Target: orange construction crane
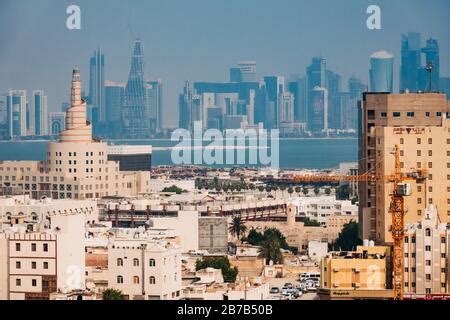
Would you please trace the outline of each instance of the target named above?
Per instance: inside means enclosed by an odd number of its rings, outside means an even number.
[[[342,181],[365,182],[372,182],[381,181],[393,183],[393,191],[391,195],[390,210],[392,217],[392,227],[391,231],[393,239],[393,285],[394,299],[399,300],[403,299],[404,285],[404,215],[404,196],[410,195],[410,187],[407,181],[418,181],[426,178],[426,170],[422,169],[417,169],[411,172],[405,173],[401,172],[400,152],[399,147],[395,145],[393,153],[395,160],[394,173],[390,175],[374,175],[370,174],[354,175],[297,175],[293,177],[292,182],[328,182],[332,181],[337,182]]]

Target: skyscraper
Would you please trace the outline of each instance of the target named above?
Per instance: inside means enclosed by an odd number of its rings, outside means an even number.
[[[45,95],[43,90],[34,90],[32,100],[34,105],[32,106],[34,122],[34,134],[40,136],[48,134],[48,119],[47,100],[47,96]]]
[[[392,54],[391,54],[386,51],[378,51],[371,55],[370,60],[371,67],[370,72],[370,92],[393,92],[393,62],[394,58]]]
[[[285,90],[285,81],[284,77],[280,76],[266,76],[264,78],[265,88],[267,92],[267,96],[268,100],[266,105],[265,116],[265,122],[264,127],[268,129],[278,128],[279,122],[279,97]]]
[[[162,131],[163,127],[162,91],[162,80],[158,79],[154,81],[147,81],[146,85],[148,104],[148,108],[150,125],[150,129],[153,133]]]
[[[147,97],[144,78],[144,60],[142,43],[140,39],[135,39],[133,47],[133,52],[128,81],[125,89],[123,115],[123,134],[127,137],[147,137],[149,133],[149,127],[147,101]]]
[[[97,49],[94,53],[90,60],[90,71],[89,94],[89,103],[96,109],[94,120],[102,122],[106,120],[105,99],[105,89],[104,66],[104,55],[101,49]]]
[[[111,81],[107,81],[105,87],[105,102],[106,116],[106,120],[108,124],[108,136],[116,138],[120,136],[121,123],[122,119],[122,110],[125,87],[125,83],[116,83]]]
[[[421,68],[419,72],[418,89],[425,92],[428,91],[439,91],[440,68],[439,47],[437,40],[431,38],[427,40],[426,45],[422,50],[422,52],[425,56],[425,66]],[[431,65],[432,67],[431,71],[427,71],[426,68],[427,65]],[[430,85],[430,72],[431,72],[431,88]]]
[[[242,82],[255,82],[256,80],[256,62],[254,61],[240,61],[238,64],[238,68],[240,69],[241,79]]]
[[[409,32],[407,35],[402,34],[401,39],[401,56],[400,79],[400,91],[402,92],[408,90],[411,92],[418,92],[418,79],[419,69],[421,65],[421,37],[420,33],[414,32]]]
[[[310,108],[308,111],[308,130],[313,133],[321,133],[322,130],[328,130],[328,94],[327,89],[317,86],[310,92],[311,103]]]
[[[26,90],[10,90],[6,97],[6,123],[8,134],[9,139],[19,136],[27,136],[27,107]]]
[[[311,91],[317,86],[325,88],[327,86],[326,79],[326,62],[325,58],[321,57],[313,57],[312,59],[312,63],[308,66],[306,71],[308,80],[308,91]]]

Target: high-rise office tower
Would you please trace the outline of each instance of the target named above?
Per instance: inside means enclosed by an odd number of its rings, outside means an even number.
[[[133,52],[128,81],[125,89],[123,113],[123,134],[127,137],[146,137],[149,133],[149,127],[147,101],[147,93],[145,88],[144,73],[144,66],[143,47],[140,39],[135,39],[133,47]]]
[[[359,168],[360,174],[373,174],[377,176],[393,175],[395,163],[392,151],[396,144],[400,150],[400,165],[403,172],[409,172],[416,169],[426,169],[427,178],[422,181],[409,181],[411,188],[411,195],[404,198],[405,202],[405,223],[414,223],[421,220],[427,206],[431,204],[436,206],[441,222],[450,222],[450,169],[449,165],[450,147],[450,121],[444,117],[450,110],[445,94],[432,93],[420,94],[416,93],[402,94],[374,93],[365,93],[360,111],[361,115],[359,143],[360,147],[359,162]],[[389,209],[392,183],[380,180],[375,182],[360,182],[359,187],[359,210],[360,238],[374,240],[378,243],[388,243],[392,242],[390,230],[392,219]]]
[[[229,72],[230,82],[242,82],[242,76],[240,68],[236,67],[232,67]]]
[[[27,135],[27,105],[26,90],[10,90],[6,97],[6,125],[8,133],[8,138],[11,139],[15,137]]]
[[[48,134],[48,119],[47,100],[47,96],[45,95],[43,90],[34,90],[32,100],[34,105],[32,106],[34,122],[34,134],[40,136]]]
[[[326,82],[327,86],[326,87],[328,95],[328,128],[333,129],[341,129],[341,94],[340,96],[341,90],[341,77],[336,73],[326,69]]]
[[[90,70],[89,93],[89,104],[93,106],[96,110],[95,115],[96,121],[102,122],[106,120],[105,99],[105,89],[104,66],[105,62],[104,55],[101,49],[98,49],[90,59]]]
[[[240,71],[241,78],[241,82],[255,82],[256,80],[256,62],[254,61],[241,61],[238,63],[238,67]]]
[[[265,116],[265,128],[270,129],[278,127],[279,121],[279,98],[282,93],[285,92],[285,81],[284,77],[280,76],[266,76],[264,78],[265,88],[267,92],[267,96],[268,100],[266,105]]]
[[[162,80],[158,79],[154,81],[149,81],[146,83],[146,87],[148,103],[148,110],[150,125],[150,129],[153,133],[162,131],[163,127],[162,100]]]
[[[118,83],[110,81],[105,81],[105,102],[106,116],[106,120],[108,124],[108,136],[116,138],[120,136],[122,117],[122,112],[123,100],[125,89],[125,83]]]
[[[393,55],[385,51],[379,51],[371,55],[370,60],[371,69],[370,70],[370,92],[393,92],[393,63],[394,59]]]
[[[310,92],[310,97],[311,101],[310,110],[308,110],[308,130],[313,133],[319,133],[323,130],[328,129],[328,94],[327,89],[317,86]]]
[[[422,50],[422,52],[425,56],[425,66],[421,67],[419,72],[418,89],[424,92],[432,91],[437,92],[439,91],[440,68],[439,47],[437,40],[431,38],[427,40],[426,45]],[[426,66],[431,64],[432,68],[431,71],[427,71]]]
[[[179,95],[179,127],[190,130],[193,129],[192,123],[193,119],[193,99],[194,93],[192,83],[188,81],[186,81],[183,89],[183,93]]]
[[[282,93],[279,96],[279,103],[278,101],[279,109],[279,117],[278,115],[279,122],[278,127],[280,127],[280,123],[293,123],[294,121],[294,95],[290,92],[287,91]]]
[[[306,72],[308,80],[308,91],[311,91],[317,86],[324,88],[327,86],[326,79],[326,62],[325,58],[321,57],[313,57],[312,59],[312,63],[308,66]]]
[[[421,65],[421,37],[420,33],[414,32],[409,32],[407,35],[402,34],[401,39],[401,55],[400,78],[400,91],[402,92],[409,89],[409,92],[418,92],[418,81],[419,69]]]
[[[288,83],[288,87],[289,91],[294,95],[294,120],[300,122],[306,123],[307,121],[308,90],[307,87],[308,84],[307,77],[298,77],[298,78]]]

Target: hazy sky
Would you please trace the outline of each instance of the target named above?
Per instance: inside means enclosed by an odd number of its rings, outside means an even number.
[[[27,89],[29,97],[32,89],[44,89],[48,96],[50,110],[57,110],[69,96],[71,70],[75,65],[81,68],[84,91],[88,92],[88,71],[89,59],[96,47],[102,47],[105,53],[106,79],[125,82],[128,76],[133,36],[131,30],[143,40],[147,79],[162,78],[164,86],[165,123],[177,124],[178,95],[185,80],[202,81],[228,81],[228,68],[241,60],[256,60],[258,77],[271,74],[284,75],[303,74],[313,55],[323,55],[327,60],[328,68],[342,75],[345,89],[347,78],[353,74],[367,83],[370,53],[386,49],[395,55],[394,80],[398,83],[401,32],[418,31],[422,33],[422,45],[430,35],[439,41],[442,75],[450,76],[450,0],[203,0],[0,0],[0,94],[10,88]],[[382,30],[368,30],[366,26],[366,9],[371,3],[381,6]],[[71,3],[81,7],[81,30],[67,30],[66,25],[66,9]]]

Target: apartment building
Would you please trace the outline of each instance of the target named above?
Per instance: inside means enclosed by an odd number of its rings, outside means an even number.
[[[385,299],[392,298],[392,291],[387,289],[387,277],[388,273],[387,268],[387,258],[389,255],[388,247],[376,246],[358,246],[356,251],[347,252],[341,251],[330,252],[329,254],[321,259],[321,285],[318,294],[321,299]]]
[[[177,300],[182,297],[181,282],[182,277],[181,262],[181,249],[175,244],[166,240],[157,240],[144,237],[140,238],[135,235],[133,237],[115,238],[108,246],[108,286],[122,291],[126,298],[133,300]]]
[[[318,222],[322,225],[326,225],[328,220],[329,219],[335,216],[352,216],[356,218],[358,211],[358,206],[351,203],[351,201],[345,200],[338,200],[333,196],[319,196],[317,197],[298,197],[291,199],[290,204],[293,206],[297,216]]]
[[[52,211],[48,217],[38,222],[41,226],[34,228],[39,231],[33,231],[32,223],[15,224],[11,226],[4,224],[0,237],[0,286],[0,300],[18,300],[49,299],[52,292],[70,292],[74,290],[83,290],[85,283],[84,238],[85,218],[83,213],[74,211],[61,213]]]
[[[438,93],[405,93],[399,94],[377,93],[365,93],[363,99],[360,118],[360,143],[359,166],[360,174],[370,173],[380,175],[388,175],[393,173],[394,167],[394,157],[391,153],[395,145],[399,146],[403,172],[421,168],[427,169],[429,178],[419,183],[411,180],[412,190],[412,195],[405,198],[405,205],[408,209],[405,215],[405,222],[416,222],[420,220],[428,203],[436,204],[441,221],[449,221],[450,191],[450,134],[449,123],[445,116],[450,110],[446,95]],[[359,203],[360,239],[373,239],[378,243],[391,243],[390,233],[389,196],[392,187],[389,182],[378,181],[376,182],[360,182],[359,187]]]
[[[150,192],[149,182],[150,178],[150,171],[120,171],[120,162],[108,160],[108,144],[92,138],[92,126],[86,117],[86,103],[81,97],[81,83],[79,69],[74,69],[72,79],[71,104],[66,113],[66,128],[60,133],[58,142],[48,142],[45,161],[0,161],[0,186],[18,187],[33,198],[38,199],[45,196],[57,199],[71,198],[76,199],[100,198],[105,196],[132,195]]]
[[[449,282],[449,274],[448,270],[449,262],[450,232],[446,223],[441,223],[438,218],[438,213],[434,205],[429,205],[424,213],[422,218],[419,222],[406,225],[405,244],[405,260],[404,264],[405,270],[405,281],[404,285],[405,295],[411,297],[418,295],[422,295],[450,293]]]

